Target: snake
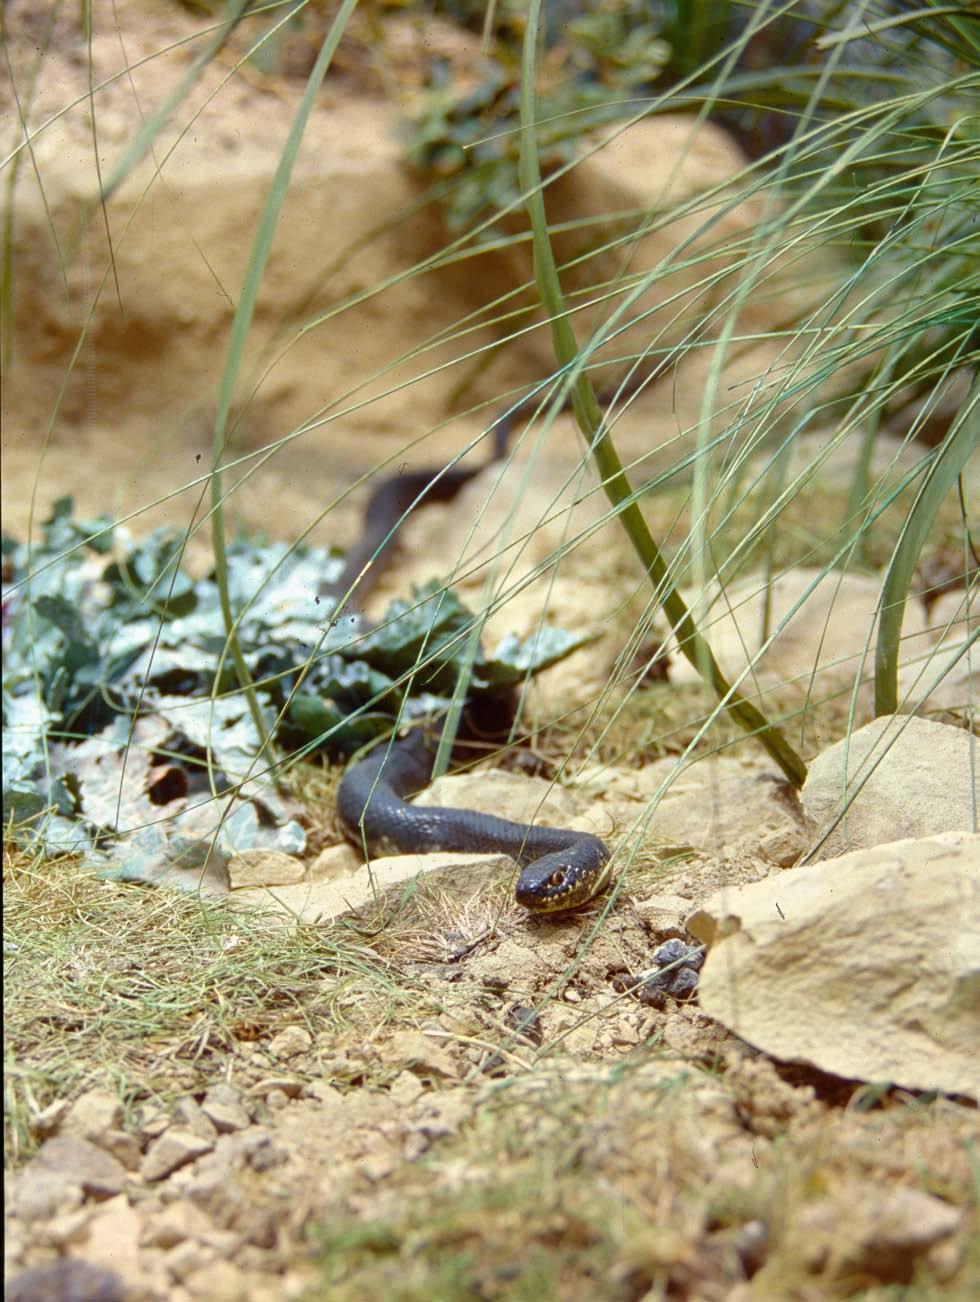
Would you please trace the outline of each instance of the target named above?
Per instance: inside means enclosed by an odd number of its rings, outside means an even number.
[[[607,885],[610,875],[610,853],[602,839],[589,833],[516,822],[464,808],[426,807],[409,805],[404,798],[418,793],[430,784],[436,745],[422,727],[415,727],[402,737],[383,741],[346,771],[337,790],[337,815],[342,831],[355,846],[373,854],[424,853],[440,851],[499,852],[511,856],[521,868],[515,887],[516,903],[533,913],[550,913],[576,908],[588,902]]]
[[[580,907],[604,889],[610,879],[610,852],[600,838],[587,833],[516,822],[468,809],[412,806],[405,800],[430,785],[435,751],[426,729],[416,726],[403,737],[384,741],[346,771],[339,784],[336,804],[338,823],[345,836],[365,853],[502,852],[512,857],[521,869],[514,889],[517,902],[532,913],[551,913]],[[362,602],[388,560],[395,531],[411,511],[430,502],[451,500],[474,475],[506,456],[510,430],[537,402],[531,397],[500,415],[491,429],[491,454],[485,465],[417,470],[383,480],[368,499],[360,536],[347,552],[341,574],[318,591],[336,602],[331,618],[335,621],[355,595]]]

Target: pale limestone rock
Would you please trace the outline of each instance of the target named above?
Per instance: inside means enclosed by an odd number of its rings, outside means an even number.
[[[698,989],[702,1009],[751,1044],[779,1058],[804,1061],[840,1076],[980,1096],[980,834],[953,832],[917,840],[903,840],[797,869],[713,897],[687,920],[692,933],[710,946]]]
[[[150,1145],[141,1165],[141,1175],[145,1181],[152,1182],[162,1179],[202,1155],[211,1151],[215,1142],[200,1137],[187,1130],[171,1127]]]
[[[495,769],[482,769],[476,772],[446,775],[439,778],[417,796],[413,803],[425,807],[450,807],[471,809],[504,817],[517,822],[536,821],[548,826],[567,826],[581,810],[582,802],[573,793],[554,782]]]
[[[389,1088],[389,1096],[393,1104],[399,1108],[406,1108],[415,1102],[423,1092],[424,1088],[417,1075],[407,1070],[402,1070],[391,1084]]]
[[[816,695],[849,687],[859,677],[866,680],[873,671],[877,608],[881,587],[880,579],[798,566],[767,583],[761,574],[725,584],[723,592],[714,584],[704,594],[684,593],[698,625],[730,682],[742,674],[748,664],[766,681],[791,682]],[[904,612],[903,639],[923,633],[927,617],[918,603],[909,602]],[[697,681],[697,671],[675,652],[671,668],[672,682]]]
[[[99,1142],[99,1146],[114,1156],[128,1172],[138,1170],[142,1155],[139,1143],[134,1136],[125,1131],[119,1130],[109,1130],[102,1135]]]
[[[252,1293],[250,1281],[247,1274],[230,1261],[218,1259],[197,1267],[183,1276],[183,1281],[195,1298],[205,1299],[209,1302],[239,1302],[243,1298],[250,1297]]]
[[[349,877],[357,870],[361,863],[360,857],[351,845],[345,843],[341,845],[330,846],[321,851],[309,866],[306,879],[312,882],[332,881]]]
[[[278,888],[272,893],[262,888],[242,890],[237,898],[271,912],[278,908],[282,913],[284,923],[299,921],[305,923],[325,922],[381,900],[386,894],[416,879],[437,873],[441,886],[451,893],[468,894],[514,867],[512,861],[505,856],[446,852],[431,854],[411,854],[372,859],[370,866],[362,866],[348,880],[309,882]]]
[[[168,1250],[164,1258],[165,1268],[174,1279],[185,1281],[193,1272],[201,1271],[214,1261],[214,1253],[194,1239],[186,1239]]]
[[[824,751],[812,763],[801,796],[816,852],[823,859],[905,837],[922,837],[945,831],[975,830],[980,797],[980,751],[967,732],[947,724],[901,715],[880,717]]]
[[[678,931],[683,931],[685,921],[691,909],[691,900],[671,893],[662,893],[640,900],[635,900],[632,905],[645,924],[656,934]]]
[[[802,851],[802,817],[794,794],[781,774],[768,763],[722,758],[707,758],[684,768],[671,758],[655,761],[628,775],[628,790],[634,802],[658,801],[644,836],[650,844],[688,844],[708,853],[731,852],[739,845],[754,845],[765,835],[779,835]],[[604,800],[622,817],[627,814],[627,808],[616,800],[622,785],[615,780]]]
[[[390,1038],[389,1047],[392,1062],[404,1062],[406,1067],[421,1077],[434,1077],[455,1078],[457,1074],[456,1066],[451,1057],[438,1041],[416,1031],[406,1030],[397,1032]]]
[[[899,709],[904,713],[923,710],[976,710],[979,702],[978,683],[980,676],[980,645],[976,640],[978,611],[976,590],[952,590],[941,595],[930,607],[926,633],[909,645],[903,644],[898,680]]]
[[[60,1214],[68,1212],[80,1206],[83,1201],[81,1185],[56,1170],[32,1169],[30,1164],[11,1181],[8,1191],[8,1210],[25,1222],[47,1221]]]
[[[230,888],[235,888],[251,886],[276,886],[300,882],[304,879],[305,867],[302,861],[294,856],[276,850],[250,849],[238,852],[229,859],[227,866]]]
[[[312,1045],[312,1037],[309,1031],[304,1027],[293,1025],[285,1028],[274,1036],[269,1042],[267,1049],[272,1057],[283,1061],[287,1061],[303,1053],[308,1052]]]
[[[46,1243],[63,1248],[73,1245],[76,1246],[86,1239],[93,1212],[92,1205],[87,1205],[56,1216],[37,1229]]]
[[[67,1135],[53,1137],[45,1142],[18,1178],[17,1197],[19,1206],[32,1180],[38,1176],[55,1178],[67,1186],[78,1186],[86,1196],[102,1199],[115,1196],[125,1187],[126,1172],[118,1160],[86,1140]]]
[[[137,1132],[144,1144],[151,1140],[159,1137],[168,1127],[171,1123],[169,1112],[159,1105],[152,1103],[147,1103],[140,1106],[137,1111]]]
[[[250,1095],[265,1097],[267,1102],[270,1095],[275,1094],[290,1098],[300,1097],[303,1087],[301,1082],[293,1077],[281,1076],[263,1077],[250,1088]]]
[[[203,1213],[189,1200],[177,1200],[144,1220],[140,1231],[139,1246],[169,1249],[182,1242],[199,1234],[209,1223]]]
[[[190,1096],[186,1096],[178,1101],[174,1109],[174,1120],[177,1125],[189,1131],[204,1140],[213,1143],[218,1133],[217,1129],[194,1098]]]
[[[240,1093],[233,1087],[225,1083],[219,1083],[208,1090],[200,1108],[221,1134],[242,1130],[248,1127],[250,1119],[242,1103]]]

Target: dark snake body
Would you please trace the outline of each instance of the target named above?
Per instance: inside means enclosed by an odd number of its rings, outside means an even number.
[[[576,907],[591,898],[605,885],[609,874],[609,850],[599,838],[587,833],[516,823],[496,816],[463,809],[411,806],[403,798],[423,790],[431,781],[434,750],[422,729],[415,729],[402,739],[381,744],[346,772],[338,788],[337,809],[342,830],[355,845],[377,853],[455,851],[507,853],[522,867],[515,890],[517,902],[532,912],[549,912]]]
[[[531,911],[546,912],[578,907],[608,884],[610,852],[601,840],[590,834],[518,823],[467,809],[411,807],[404,799],[430,785],[434,753],[422,729],[417,729],[392,744],[383,743],[344,774],[337,795],[338,820],[346,836],[359,848],[377,853],[453,851],[500,852],[511,855],[522,868],[515,890],[517,902]],[[335,619],[355,596],[362,602],[388,558],[390,541],[406,516],[420,505],[452,499],[482,467],[415,471],[382,481],[367,503],[361,536],[348,551],[340,578],[321,587],[320,593],[336,600]],[[534,397],[503,414],[493,426],[490,465],[505,457],[511,427],[538,403]]]

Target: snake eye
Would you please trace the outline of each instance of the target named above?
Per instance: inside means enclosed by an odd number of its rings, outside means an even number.
[[[548,885],[551,887],[560,887],[564,884],[565,878],[565,873],[563,869],[557,869],[548,877]]]

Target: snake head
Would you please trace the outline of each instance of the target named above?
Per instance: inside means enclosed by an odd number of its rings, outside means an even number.
[[[602,841],[586,834],[577,834],[569,849],[548,854],[528,864],[521,872],[515,890],[516,901],[523,907],[534,912],[553,912],[576,908],[586,903],[607,884],[610,872],[609,853]]]

